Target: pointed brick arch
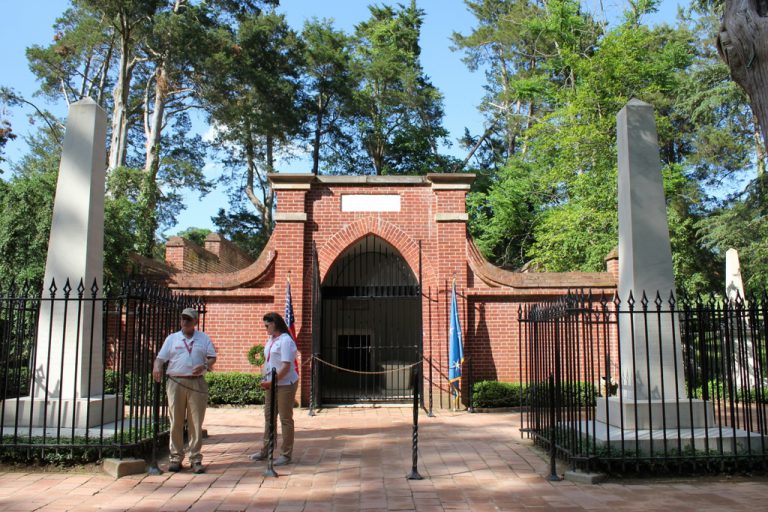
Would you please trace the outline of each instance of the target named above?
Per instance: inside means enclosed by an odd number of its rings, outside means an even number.
[[[343,252],[354,243],[369,234],[373,234],[387,242],[396,249],[407,263],[418,280],[419,272],[419,244],[396,225],[378,217],[370,216],[357,220],[338,231],[323,244],[318,250],[318,259],[321,283],[332,265]],[[427,276],[423,275],[424,280],[428,281]],[[423,273],[428,269],[421,268]]]

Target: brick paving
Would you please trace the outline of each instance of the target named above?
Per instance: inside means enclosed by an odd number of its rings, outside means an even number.
[[[426,511],[634,511],[671,510],[678,512],[765,510],[768,499],[768,478],[695,478],[668,480],[639,480],[588,485],[547,481],[548,464],[518,432],[520,416],[514,413],[476,414],[441,412],[434,418],[420,417],[419,471],[426,479],[419,481],[405,479],[411,468],[411,410],[396,408],[361,409],[356,408],[324,409],[313,419],[298,410],[295,464],[277,468],[279,478],[263,478],[264,463],[250,463],[247,455],[257,450],[263,421],[261,409],[209,409],[205,424],[209,434],[204,447],[207,474],[193,475],[188,466],[181,472],[158,476],[136,475],[117,480],[98,474],[0,472],[0,510],[83,511],[91,510],[174,511],[358,511],[363,510]],[[166,460],[160,469],[168,469]]]

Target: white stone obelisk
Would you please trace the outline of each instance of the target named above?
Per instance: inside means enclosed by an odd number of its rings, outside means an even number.
[[[745,386],[752,387],[756,384],[754,361],[753,346],[746,309],[746,303],[738,253],[737,249],[731,248],[726,251],[726,267],[725,286],[729,316],[728,320],[731,345],[733,349],[733,360],[732,373],[735,386],[738,390]]]
[[[644,292],[649,302],[649,312],[656,311],[655,299],[658,293],[663,302],[662,310],[669,311],[668,300],[675,291],[672,257],[655,120],[652,106],[633,98],[617,115],[619,220],[619,282],[618,291],[624,310],[628,310],[627,300],[632,292],[635,302],[635,311],[642,310],[641,301]],[[620,318],[622,388],[625,398],[642,400],[659,399],[674,400],[676,396],[685,397],[682,357],[679,329],[671,324],[672,316],[668,313],[662,315],[661,327],[651,312],[649,322],[636,314],[630,323],[628,314]]]
[[[614,425],[629,429],[674,428],[679,424],[683,426],[699,423],[701,418],[701,401],[694,406],[694,413],[678,414],[676,402],[687,405],[680,332],[676,315],[670,312],[669,300],[675,289],[671,249],[656,127],[652,105],[632,98],[617,116],[619,236],[619,276],[618,291],[623,313],[619,313],[619,337],[621,384],[621,397],[608,398],[608,404],[600,403],[597,408],[598,419]],[[630,291],[634,300],[634,314],[628,314]],[[643,313],[642,299],[644,292],[648,300],[647,313]],[[656,303],[657,293],[662,301],[659,309]]]
[[[95,282],[98,289],[97,297],[102,297],[103,280],[104,206],[106,159],[106,115],[103,109],[89,97],[70,105],[57,184],[45,271],[43,298],[41,302],[31,396],[17,400],[9,400],[4,404],[6,425],[14,423],[46,427],[69,426],[84,427],[114,421],[115,396],[102,400],[103,363],[102,300],[92,300],[92,287]],[[49,287],[54,280],[56,285],[56,299],[64,299],[64,288],[68,280],[71,287],[68,301],[50,300]],[[83,300],[78,301],[78,284],[84,284]]]

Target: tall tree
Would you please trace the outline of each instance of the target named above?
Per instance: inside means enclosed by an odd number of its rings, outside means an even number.
[[[342,162],[347,154],[351,141],[345,134],[343,124],[348,122],[345,118],[351,114],[351,104],[357,80],[352,62],[351,47],[351,38],[342,32],[334,29],[329,20],[313,20],[305,24],[301,35],[304,45],[304,60],[303,79],[307,124],[312,150],[312,174],[319,174],[321,156],[328,155],[329,162]]]
[[[377,175],[399,173],[421,174],[443,170],[449,163],[438,153],[438,144],[448,135],[443,125],[442,95],[431,83],[421,68],[419,38],[424,12],[417,8],[414,0],[406,6],[400,5],[398,9],[388,6],[369,6],[370,18],[355,28],[355,55],[362,82],[356,94],[356,135],[373,171]]]
[[[234,187],[235,203],[244,194],[259,214],[266,229],[271,233],[274,196],[266,174],[275,172],[276,151],[287,149],[301,129],[300,88],[299,80],[303,62],[300,42],[296,33],[289,28],[283,16],[271,13],[241,17],[227,49],[211,56],[204,64],[209,71],[200,77],[199,86],[210,118],[217,128],[215,145],[223,150],[225,156],[223,160],[230,173],[226,181]]]

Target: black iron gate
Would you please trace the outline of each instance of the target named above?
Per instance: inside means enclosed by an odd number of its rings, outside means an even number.
[[[364,402],[394,402],[411,400],[412,394],[412,365],[420,361],[422,320],[419,281],[397,250],[384,240],[369,234],[348,248],[330,269],[320,289],[321,293],[312,297],[318,301],[316,325],[320,327],[314,351],[319,359],[318,374],[319,402],[327,404],[346,404]]]

